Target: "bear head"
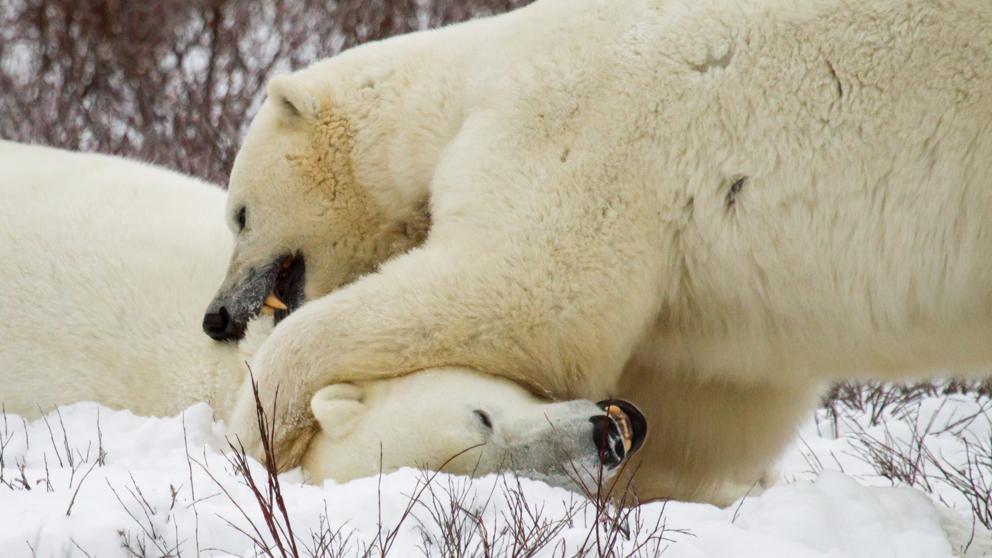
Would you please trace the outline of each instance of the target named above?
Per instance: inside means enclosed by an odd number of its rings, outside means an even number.
[[[375,269],[381,262],[422,242],[428,230],[426,210],[401,211],[366,186],[381,179],[359,179],[355,164],[356,134],[344,110],[332,100],[333,92],[314,93],[313,79],[304,72],[275,78],[268,86],[268,97],[253,121],[233,165],[228,188],[227,219],[234,236],[234,246],[226,277],[204,316],[203,330],[217,340],[240,340],[250,319],[260,313],[273,313],[277,322],[306,301],[323,295]]]
[[[646,420],[634,406],[622,401],[591,402],[583,400],[552,402],[540,399],[512,381],[459,368],[428,370],[393,379],[362,384],[334,384],[319,390],[312,399],[311,408],[320,425],[320,431],[311,442],[302,463],[312,482],[328,479],[343,481],[413,465],[456,474],[481,475],[509,470],[572,489],[594,489],[596,483],[611,478],[642,445],[647,432]]]

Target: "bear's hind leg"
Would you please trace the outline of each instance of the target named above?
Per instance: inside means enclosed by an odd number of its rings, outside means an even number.
[[[711,381],[699,381],[687,376],[662,372],[630,375],[626,374],[620,395],[640,405],[649,423],[649,436],[642,450],[635,484],[641,499],[652,499],[664,497],[726,505],[748,492],[757,493],[775,476],[771,471],[775,460],[794,435],[804,416],[814,407],[821,387],[816,385],[766,385]],[[640,399],[637,394],[653,394],[652,399]],[[635,378],[638,385],[626,383]]]

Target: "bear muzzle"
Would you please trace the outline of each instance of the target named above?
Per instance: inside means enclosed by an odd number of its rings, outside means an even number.
[[[304,303],[305,260],[301,254],[279,256],[265,265],[251,267],[239,277],[233,280],[230,275],[204,314],[202,328],[207,335],[218,341],[238,341],[244,337],[249,321],[260,314],[273,316],[276,324]]]

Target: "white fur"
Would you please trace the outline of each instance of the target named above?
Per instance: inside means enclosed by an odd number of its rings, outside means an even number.
[[[750,484],[785,444],[824,380],[861,377],[900,379],[941,369],[968,375],[992,363],[992,4],[985,0],[541,0],[510,14],[365,45],[273,82],[270,98],[252,125],[231,175],[229,212],[247,205],[250,227],[238,237],[228,283],[235,282],[244,262],[268,260],[283,250],[299,250],[307,256],[307,294],[318,298],[283,322],[253,360],[265,395],[280,383],[285,399],[280,450],[290,464],[307,445],[309,396],[326,383],[387,377],[433,367],[457,364],[515,380],[557,397],[626,397],[640,405],[653,425],[639,484],[641,495],[709,499],[723,482]],[[406,225],[430,216],[430,237],[414,250],[397,241]],[[246,435],[252,417],[244,397],[234,413],[234,428]]]
[[[0,282],[0,402],[6,411],[30,416],[62,404],[86,399],[148,415],[175,415],[196,401],[208,401],[222,418],[245,375],[244,363],[271,327],[269,318],[254,320],[247,340],[240,345],[212,341],[200,333],[199,318],[213,288],[221,280],[230,242],[221,217],[225,196],[219,188],[155,167],[113,157],[79,154],[0,141]],[[446,460],[474,447],[446,465],[448,472],[484,474],[507,468],[540,476],[569,487],[576,477],[589,482],[598,474],[598,455],[590,417],[604,414],[592,401],[548,403],[507,380],[453,368],[357,386],[340,384],[324,388],[313,400],[313,410],[323,426],[303,461],[312,480],[331,478],[341,481],[407,466],[441,467]],[[475,410],[487,413],[493,428],[485,428]],[[574,460],[577,470],[566,476]]]
[[[303,460],[304,468],[315,478],[333,478],[340,481],[368,475],[368,471],[389,470],[412,465],[461,473],[484,474],[508,469],[542,479],[554,485],[574,487],[577,479],[594,492],[600,469],[589,417],[603,414],[592,402],[580,400],[555,403],[544,402],[514,383],[458,368],[447,368],[416,373],[386,381],[375,381],[359,385],[336,384],[320,389],[311,400],[311,408],[321,427],[320,434],[314,437]],[[485,413],[493,427],[488,429],[480,419],[479,412]],[[614,471],[602,470],[603,478],[609,479]]]
[[[226,414],[233,386],[242,382],[245,362],[262,336],[257,334],[240,347],[219,344],[202,335],[199,328],[203,307],[220,278],[232,244],[221,220],[225,194],[220,188],[156,167],[105,156],[79,154],[0,141],[0,239],[0,285],[0,372],[7,411],[28,415],[74,401],[91,400],[149,415],[173,415],[195,401],[207,401],[221,414]]]

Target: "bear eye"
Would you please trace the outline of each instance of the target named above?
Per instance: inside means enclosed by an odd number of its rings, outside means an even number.
[[[486,428],[492,430],[493,426],[490,416],[484,411],[478,409],[473,411],[474,413],[479,419]]]
[[[246,226],[246,208],[247,207],[243,206],[237,211],[235,220],[238,226],[239,232],[243,231]]]

